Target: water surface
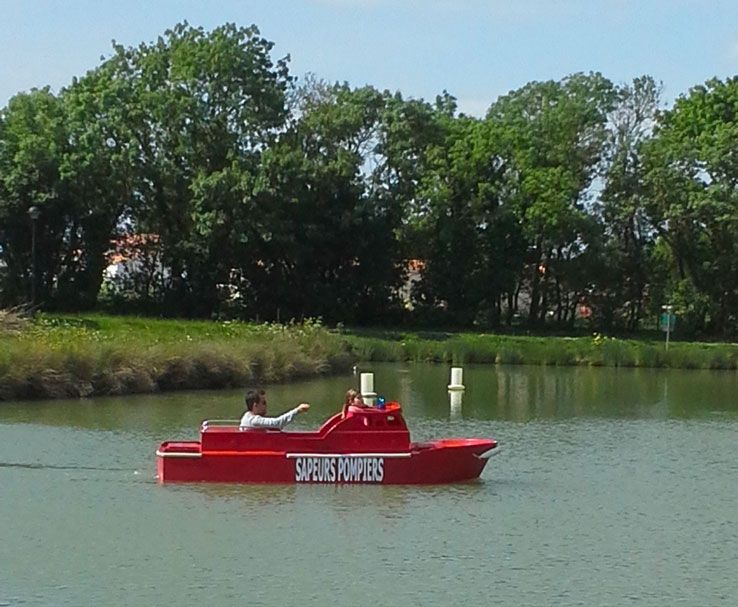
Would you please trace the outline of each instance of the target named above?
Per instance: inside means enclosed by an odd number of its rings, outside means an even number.
[[[466,367],[463,402],[449,406],[447,366],[374,365],[376,388],[388,397],[401,400],[414,440],[451,436],[493,436],[501,440],[504,452],[492,459],[479,482],[438,487],[157,485],[153,450],[162,440],[195,438],[198,424],[205,418],[237,418],[242,412],[242,392],[204,392],[71,401],[0,403],[0,605],[156,605],[171,604],[316,606],[329,605],[450,605],[468,601],[514,605],[738,605],[738,440],[738,373],[720,372],[517,367]],[[314,407],[291,427],[298,429],[314,427],[336,410],[354,376],[269,387],[270,411],[276,413],[305,399]]]

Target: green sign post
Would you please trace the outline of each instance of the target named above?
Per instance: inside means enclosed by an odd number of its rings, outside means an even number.
[[[660,329],[666,333],[665,349],[668,351],[670,338],[670,334],[674,329],[676,320],[676,316],[672,313],[673,305],[666,305],[662,306],[663,313],[660,316]]]

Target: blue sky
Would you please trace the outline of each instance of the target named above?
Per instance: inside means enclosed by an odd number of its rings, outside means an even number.
[[[55,92],[100,63],[100,56],[110,54],[112,38],[127,46],[150,41],[181,20],[209,29],[228,21],[243,25],[257,24],[263,36],[275,43],[274,57],[291,55],[291,72],[298,77],[310,72],[330,81],[346,81],[355,86],[370,84],[382,89],[399,90],[406,96],[430,99],[445,89],[458,98],[461,110],[481,116],[495,98],[532,80],[558,79],[576,71],[599,71],[615,82],[625,82],[646,73],[663,82],[667,103],[710,77],[726,78],[738,73],[738,0],[216,0],[209,2],[190,0],[0,0],[0,108],[17,92],[49,84]]]

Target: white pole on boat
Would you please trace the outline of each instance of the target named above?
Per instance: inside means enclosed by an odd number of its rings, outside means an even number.
[[[367,404],[373,404],[374,398],[376,397],[376,393],[374,390],[374,373],[361,373],[360,378],[360,389],[362,397],[367,401]]]
[[[466,388],[463,384],[463,369],[460,367],[451,367],[451,381],[448,387],[448,391],[462,391]]]

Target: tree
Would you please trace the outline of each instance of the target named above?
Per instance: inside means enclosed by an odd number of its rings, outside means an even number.
[[[407,279],[410,266],[420,260],[424,269],[419,289],[414,289],[403,303],[411,307],[420,304],[416,312],[435,308],[438,302],[434,290],[435,262],[429,239],[432,233],[433,202],[428,183],[438,152],[445,144],[456,110],[455,99],[446,93],[437,97],[435,105],[416,99],[404,99],[399,92],[392,94],[385,91],[383,108],[375,134],[375,142],[369,161],[371,171],[367,178],[368,195],[374,207],[381,210],[387,218],[387,225],[382,228],[380,235],[385,244],[393,240],[395,266],[391,282],[395,286]],[[390,274],[386,274],[384,280],[388,280]]]
[[[492,126],[491,132],[499,143],[502,155],[511,166],[505,173],[504,204],[513,207],[528,245],[525,272],[529,286],[529,323],[534,324],[542,323],[549,309],[555,308],[555,316],[561,321],[571,321],[582,284],[575,284],[567,270],[576,258],[584,254],[597,234],[596,225],[588,207],[592,192],[591,187],[602,155],[607,115],[615,103],[616,93],[612,83],[599,74],[574,74],[560,81],[534,82],[497,100],[490,109],[486,119]]]
[[[99,290],[111,237],[123,231],[154,234],[162,249],[162,261],[170,270],[160,295],[171,313],[208,315],[218,308],[217,284],[229,283],[238,244],[250,219],[248,211],[261,154],[285,123],[285,93],[290,82],[285,59],[273,64],[268,54],[273,45],[259,36],[257,29],[225,25],[210,32],[183,23],[168,31],[156,43],[127,49],[115,44],[113,56],[55,97],[46,90],[17,96],[2,114],[0,216],[8,217],[1,244],[9,269],[5,294],[11,300],[17,300],[27,284],[30,265],[27,208],[34,205],[41,207],[38,275],[44,301],[75,308],[93,305]]]
[[[128,73],[121,69],[116,59],[111,59],[62,90],[61,97],[69,144],[60,164],[60,175],[66,185],[67,194],[65,245],[55,283],[55,305],[70,309],[89,308],[95,305],[107,263],[107,254],[111,247],[111,239],[125,227],[121,224],[135,213],[140,188],[141,158],[135,135],[135,94]]]
[[[699,308],[690,310],[694,330],[734,334],[738,329],[738,318],[735,312],[738,307],[738,161],[738,77],[723,81],[716,79],[691,89],[688,95],[678,98],[672,110],[662,113],[653,139],[646,147],[647,182],[649,197],[647,211],[658,234],[669,247],[674,262],[671,295],[693,292],[691,300],[703,302]]]
[[[477,322],[494,325],[500,324],[503,295],[509,298],[515,290],[515,280],[520,258],[521,234],[517,223],[509,208],[501,204],[501,194],[507,165],[496,147],[497,143],[488,123],[464,116],[445,119],[447,134],[443,144],[431,148],[422,182],[421,199],[426,201],[428,211],[421,225],[425,233],[427,269],[421,292],[426,302],[434,306],[443,305],[451,321],[456,324],[467,325]]]
[[[11,305],[31,300],[31,278],[33,261],[31,255],[31,227],[28,211],[31,206],[39,207],[35,269],[37,300],[43,302],[48,300],[59,267],[67,231],[69,210],[69,193],[60,173],[63,156],[69,146],[69,138],[65,123],[62,102],[46,88],[16,95],[0,114],[0,227],[0,249],[8,269],[2,285],[1,305]]]
[[[319,315],[328,320],[357,321],[365,322],[376,318],[393,306],[393,293],[399,278],[394,214],[382,201],[368,192],[365,168],[374,149],[379,117],[384,106],[384,95],[369,87],[353,90],[346,85],[322,86],[318,89],[308,91],[291,126],[264,155],[255,199],[254,216],[262,227],[254,236],[259,253],[242,265],[255,306],[269,317]]]
[[[283,126],[286,115],[286,91],[291,80],[285,58],[273,63],[269,55],[273,44],[260,37],[255,25],[244,29],[228,23],[209,32],[181,23],[151,44],[129,49],[116,45],[114,59],[122,77],[130,78],[137,102],[129,108],[143,172],[137,190],[138,201],[132,215],[135,230],[157,234],[161,242],[163,263],[171,270],[162,300],[171,312],[208,316],[218,309],[218,284],[229,284],[240,254],[253,255],[255,250],[243,246],[248,233],[255,181],[263,151]]]
[[[606,147],[607,158],[603,189],[601,193],[602,213],[607,240],[604,253],[606,257],[595,282],[599,309],[607,329],[617,321],[617,316],[622,313],[624,326],[631,331],[637,328],[644,313],[644,301],[651,271],[649,263],[654,241],[654,232],[646,212],[647,195],[644,180],[643,144],[649,140],[655,124],[660,103],[661,87],[650,77],[644,76],[634,80],[632,85],[618,88],[618,102],[609,119]]]

